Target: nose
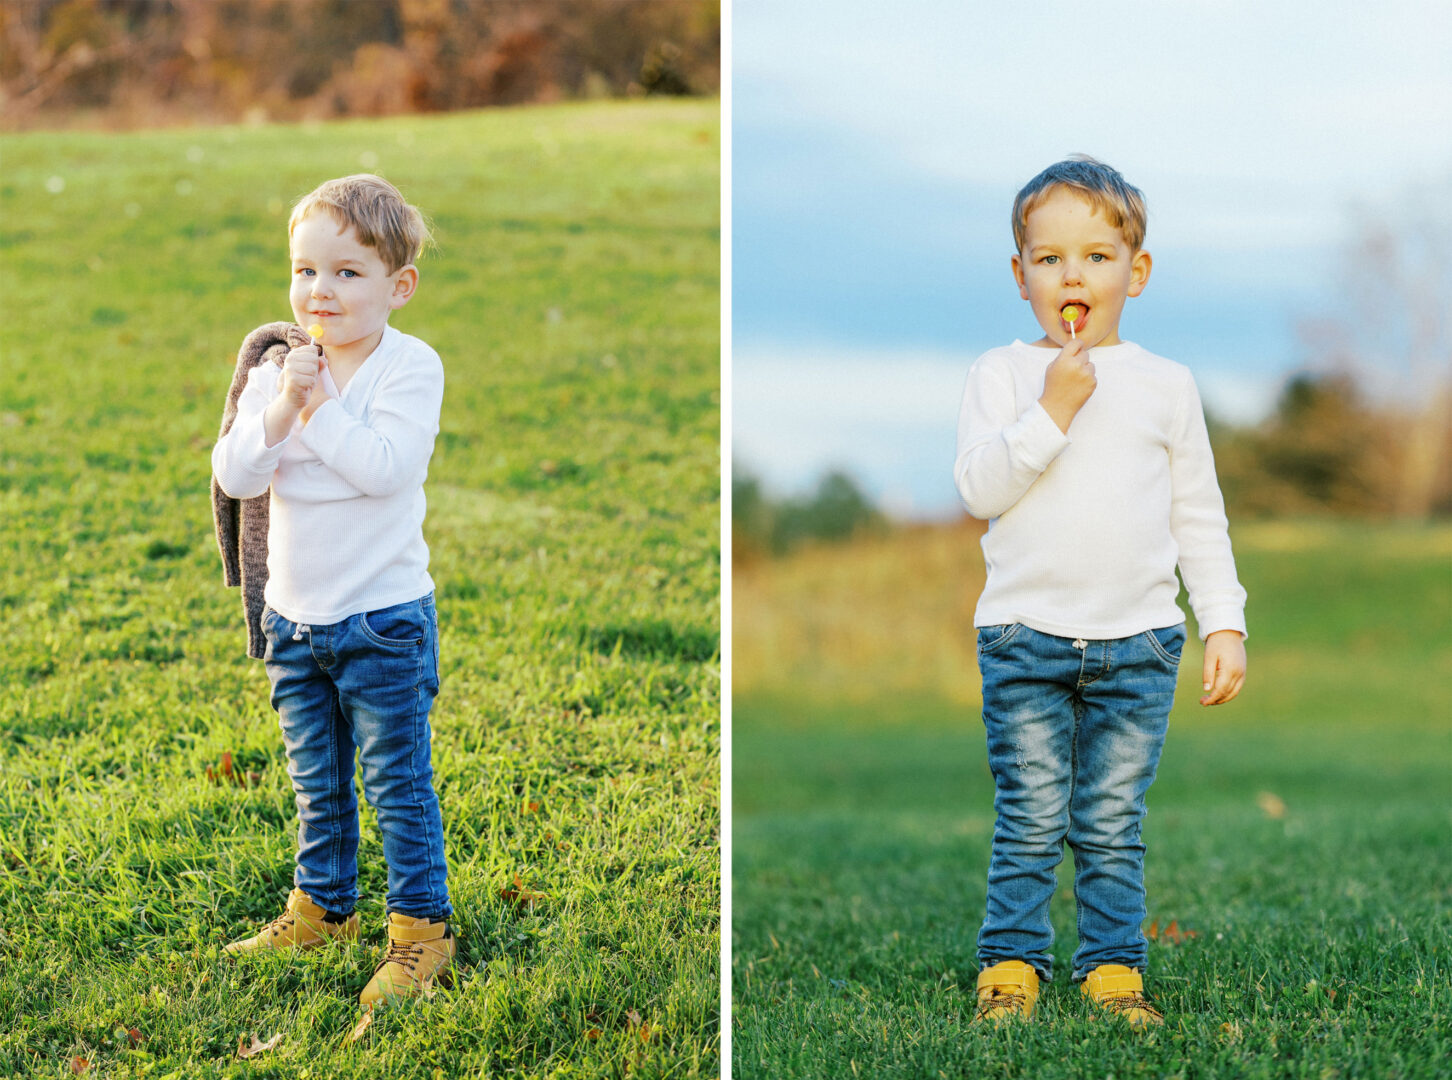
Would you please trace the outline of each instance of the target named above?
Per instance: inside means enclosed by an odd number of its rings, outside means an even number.
[[[1082,284],[1082,268],[1076,260],[1066,259],[1063,264],[1063,273],[1062,280],[1065,285],[1077,285]]]
[[[320,274],[314,277],[311,290],[312,296],[320,298],[325,298],[331,295],[331,286],[327,278]]]

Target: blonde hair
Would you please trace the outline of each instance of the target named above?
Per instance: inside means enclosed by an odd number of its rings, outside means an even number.
[[[432,238],[429,228],[421,212],[405,201],[401,193],[387,180],[372,174],[357,174],[328,181],[300,199],[292,209],[288,227],[289,238],[298,224],[316,210],[325,210],[341,226],[354,228],[360,243],[375,250],[392,273],[416,261]]]
[[[1114,227],[1120,230],[1131,250],[1137,252],[1142,246],[1146,235],[1147,211],[1142,192],[1126,182],[1116,169],[1083,154],[1072,156],[1045,169],[1020,190],[1013,205],[1012,224],[1016,248],[1022,253],[1025,237],[1027,216],[1047,199],[1055,188],[1066,187],[1080,194]]]

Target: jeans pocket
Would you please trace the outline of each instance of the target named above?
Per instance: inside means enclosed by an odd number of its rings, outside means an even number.
[[[1011,623],[980,627],[978,631],[977,647],[980,655],[991,652],[1003,646],[1015,636],[1024,624],[1018,623]]]
[[[424,644],[427,634],[427,622],[418,600],[362,614],[359,620],[359,626],[365,637],[375,644],[390,648],[416,648]]]
[[[1185,624],[1181,623],[1170,627],[1145,631],[1143,636],[1159,658],[1173,667],[1178,667],[1186,638]]]

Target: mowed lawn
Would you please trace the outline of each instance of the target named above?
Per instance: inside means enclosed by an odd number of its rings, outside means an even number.
[[[1147,1037],[1092,1020],[1066,973],[1075,942],[1071,857],[1066,854],[1054,903],[1056,980],[1043,991],[1036,1024],[989,1033],[970,1027],[993,809],[979,707],[961,688],[974,684],[969,602],[934,575],[980,564],[968,529],[933,531],[801,555],[736,576],[736,625],[755,617],[758,632],[790,638],[818,597],[859,582],[853,640],[861,654],[834,701],[819,681],[815,696],[789,694],[770,672],[749,663],[733,701],[733,1052],[737,1077],[1275,1078],[1439,1078],[1452,1074],[1452,527],[1271,523],[1235,529],[1241,576],[1250,593],[1249,681],[1239,701],[1210,711],[1197,705],[1199,652],[1187,647],[1178,702],[1146,823],[1151,992],[1167,1015],[1166,1028]],[[918,694],[903,687],[904,639],[958,650],[963,668],[934,682],[935,665],[920,663]],[[866,645],[873,624],[886,627],[876,667]],[[789,596],[780,612],[743,613],[743,595],[765,608]],[[891,610],[919,611],[918,627],[890,623]],[[863,689],[875,677],[893,690],[873,696]]]
[[[7,639],[0,666],[0,1075],[519,1077],[715,1076],[719,1033],[719,111],[716,101],[650,102],[517,109],[312,126],[10,136],[0,141],[0,602]],[[383,1014],[360,1045],[343,1048],[361,990],[383,950],[385,869],[372,811],[363,808],[361,944],[324,954],[224,962],[218,947],[279,913],[291,884],[296,814],[262,664],[246,659],[239,593],[224,588],[208,505],[209,459],[240,339],[258,323],[288,318],[285,222],[292,202],[324,179],[357,171],[382,171],[434,219],[439,248],[422,259],[419,294],[392,322],[436,347],[448,373],[441,429],[430,471],[426,525],[441,621],[443,689],[433,713],[434,759],[447,836],[460,956],[455,987]],[[278,1040],[250,1063],[237,1062],[238,1041]]]

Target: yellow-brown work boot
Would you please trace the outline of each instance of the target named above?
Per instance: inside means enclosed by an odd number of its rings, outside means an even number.
[[[1108,964],[1099,966],[1088,974],[1081,985],[1081,992],[1096,1005],[1121,1018],[1134,1027],[1151,1027],[1163,1025],[1164,1017],[1144,996],[1142,977],[1138,971],[1123,965]]]
[[[1004,961],[980,971],[977,982],[978,1004],[973,1023],[988,1021],[996,1024],[1011,1019],[1027,1019],[1031,1018],[1039,991],[1039,978],[1032,966],[1022,961]]]
[[[388,924],[389,950],[358,999],[365,1011],[386,999],[416,996],[434,985],[447,983],[456,946],[453,935],[445,920],[432,921],[392,911]]]
[[[294,888],[289,896],[284,913],[252,937],[236,941],[224,946],[224,954],[235,955],[258,949],[310,949],[336,941],[352,941],[358,937],[359,919],[355,912],[339,923],[325,921],[327,910],[316,904],[303,890]]]

